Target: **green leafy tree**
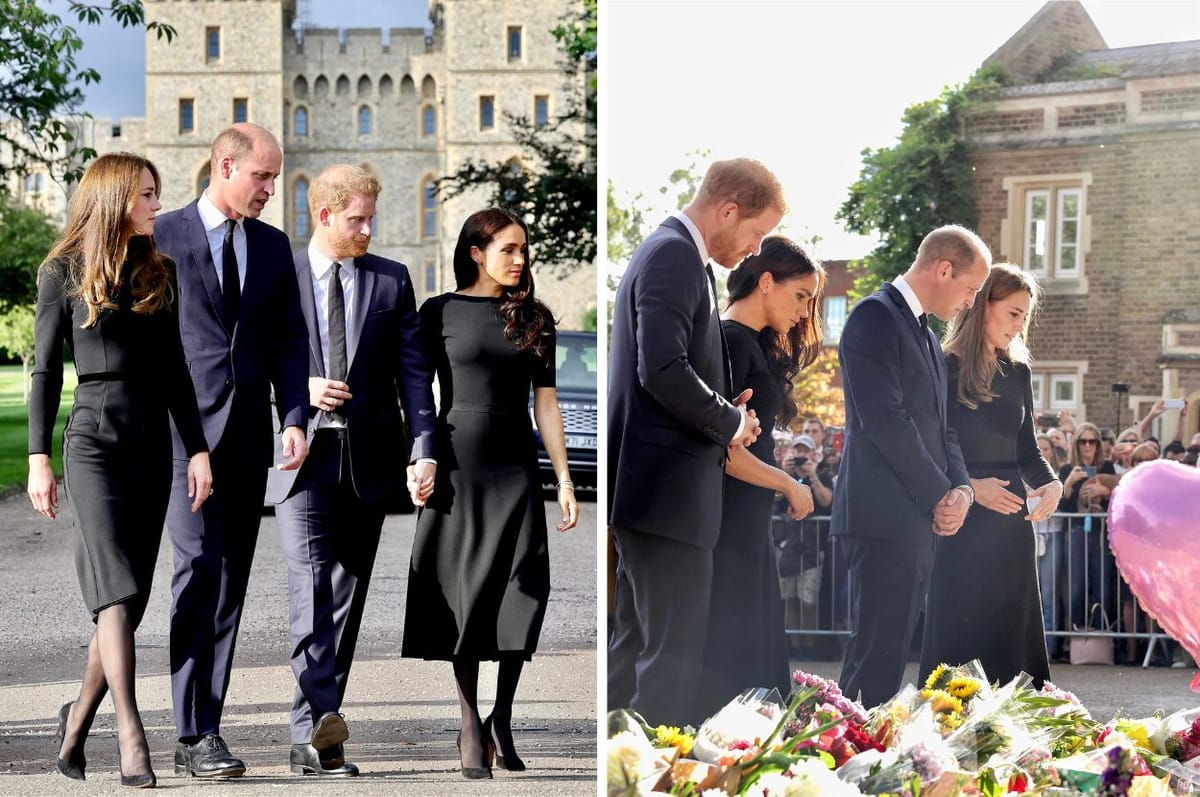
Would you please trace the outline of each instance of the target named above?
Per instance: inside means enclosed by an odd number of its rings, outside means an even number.
[[[57,238],[58,231],[48,218],[39,211],[19,205],[0,203],[0,313],[5,313],[17,306],[32,305],[36,299],[36,273],[38,267]]]
[[[22,364],[22,401],[27,404],[29,396],[29,366],[34,356],[34,341],[35,319],[34,309],[31,304],[14,307],[0,315],[0,348],[10,357],[19,359]]]
[[[861,269],[851,296],[854,300],[875,290],[884,281],[904,272],[913,261],[922,238],[934,228],[946,224],[959,224],[974,228],[978,217],[972,194],[972,172],[964,130],[965,115],[980,102],[980,94],[1003,85],[1003,72],[996,66],[978,71],[966,84],[945,88],[937,98],[908,106],[903,116],[903,129],[894,146],[862,152],[864,166],[836,216],[850,232],[878,237],[881,243],[856,266]]]
[[[563,275],[584,263],[592,263],[596,257],[596,148],[596,36],[597,0],[582,0],[579,13],[552,31],[564,51],[563,70],[567,81],[568,97],[565,112],[541,126],[525,115],[504,114],[514,140],[523,154],[521,161],[515,159],[496,163],[468,160],[456,173],[438,180],[438,191],[451,198],[475,187],[489,187],[493,203],[514,209],[529,219],[532,239],[538,242],[540,265]]]
[[[82,175],[82,164],[96,154],[91,148],[79,146],[72,126],[65,116],[78,113],[86,86],[102,80],[96,69],[78,65],[76,57],[83,44],[78,32],[58,15],[42,7],[36,0],[0,0],[0,139],[0,149],[8,155],[0,161],[0,191],[6,190],[9,174],[23,175],[38,163],[49,168],[51,173],[71,181]],[[70,1],[67,6],[79,24],[95,25],[108,15],[125,27],[141,26],[170,41],[176,33],[172,27],[155,22],[146,23],[142,0],[110,0],[105,4]]]

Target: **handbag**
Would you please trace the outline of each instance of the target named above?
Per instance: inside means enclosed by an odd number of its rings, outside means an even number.
[[[1114,641],[1113,637],[1091,636],[1074,636],[1070,639],[1069,650],[1069,660],[1072,665],[1089,664],[1101,664],[1112,665],[1114,661]],[[1088,625],[1082,628],[1078,625],[1073,624],[1073,629],[1078,632],[1099,631],[1109,631],[1112,627],[1105,613],[1097,602],[1092,607],[1088,617]],[[1099,612],[1102,624],[1101,628],[1093,628],[1091,624],[1093,615]]]

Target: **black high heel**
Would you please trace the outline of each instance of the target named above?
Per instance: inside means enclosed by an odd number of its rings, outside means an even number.
[[[138,788],[155,788],[157,782],[156,775],[152,769],[147,773],[127,776],[121,770],[120,777],[121,785],[125,787]],[[119,741],[117,745],[118,759],[118,766],[120,771],[120,749]],[[147,754],[148,764],[149,762],[149,755]]]
[[[69,778],[77,780],[85,780],[86,759],[81,747],[65,761],[56,754],[55,761],[55,767],[59,773]],[[74,700],[63,705],[58,713],[59,724],[55,734],[54,738],[61,750],[61,744],[65,736],[66,726]]]
[[[499,754],[502,746],[494,734],[494,728],[491,714],[484,722],[484,732],[490,743],[494,745],[496,751],[495,758],[495,767],[509,771],[526,771],[526,765],[517,754],[514,747],[509,748],[506,755]]]
[[[467,767],[462,764],[461,737],[461,730],[456,739],[456,746],[459,752],[461,774],[466,779],[489,779],[493,778],[492,769],[492,763],[495,749],[489,736],[485,737],[485,747],[484,754],[485,766],[481,767]]]

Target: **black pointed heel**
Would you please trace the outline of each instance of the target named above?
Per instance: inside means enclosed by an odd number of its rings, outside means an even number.
[[[460,763],[460,767],[463,778],[468,779],[489,779],[493,778],[491,763],[494,752],[494,748],[489,737],[485,744],[485,761],[486,765],[483,767],[468,767],[462,764],[461,737],[461,730],[456,739],[456,747],[459,751]]]
[[[65,760],[55,755],[55,769],[61,774],[69,778],[77,780],[85,780],[86,759],[81,749]],[[54,737],[61,750],[61,743],[65,737],[66,727],[73,701],[63,704],[58,713],[59,724]]]
[[[123,787],[139,788],[155,788],[157,783],[156,775],[152,769],[147,773],[127,776],[121,770],[120,777],[120,782]],[[117,745],[118,759],[120,756],[119,741]],[[119,772],[120,770],[120,762],[118,761]],[[149,754],[147,754],[148,762],[149,764]]]
[[[495,752],[495,766],[500,769],[517,772],[526,770],[526,765],[513,748],[508,751],[508,755],[500,755],[502,747],[495,735],[492,718],[490,714],[484,723],[484,732]]]

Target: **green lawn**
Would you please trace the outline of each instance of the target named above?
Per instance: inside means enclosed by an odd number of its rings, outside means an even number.
[[[25,484],[28,476],[28,408],[22,400],[22,367],[17,366],[0,366],[0,488]],[[74,389],[77,380],[74,368],[69,362],[64,370],[64,390],[53,440],[54,444],[53,465],[55,473],[61,475],[62,469],[61,443],[62,431],[72,403]]]

